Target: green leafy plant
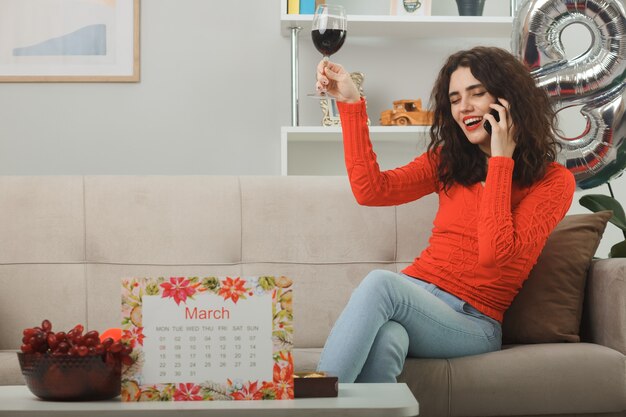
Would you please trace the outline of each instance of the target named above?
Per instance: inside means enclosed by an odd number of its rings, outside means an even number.
[[[626,257],[626,216],[623,208],[619,202],[614,198],[610,196],[598,194],[590,194],[580,198],[579,203],[584,207],[594,212],[609,210],[613,211],[613,215],[609,221],[622,230],[625,238],[625,240],[614,245],[610,250],[609,257],[615,258],[620,257]]]

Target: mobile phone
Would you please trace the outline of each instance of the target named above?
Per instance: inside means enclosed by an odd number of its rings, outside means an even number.
[[[483,125],[488,134],[491,135],[492,131],[492,127],[490,122],[487,120],[486,119]],[[493,115],[496,121],[500,121],[500,119],[498,111],[494,109],[491,109],[490,114]]]

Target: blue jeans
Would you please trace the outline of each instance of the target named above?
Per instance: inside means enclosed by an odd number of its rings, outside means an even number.
[[[433,358],[450,358],[490,352],[501,349],[501,326],[499,322],[483,314],[467,303],[432,284],[404,275],[385,270],[374,270],[368,274],[354,291],[347,305],[335,324],[327,340],[318,365],[318,369],[338,376],[340,382],[395,382],[403,368],[406,357]]]

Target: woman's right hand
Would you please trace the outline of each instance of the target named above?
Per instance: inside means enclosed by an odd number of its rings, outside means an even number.
[[[341,65],[329,61],[321,60],[317,67],[317,78],[316,87],[317,91],[327,93],[338,101],[352,103],[360,101],[360,94],[350,75]]]

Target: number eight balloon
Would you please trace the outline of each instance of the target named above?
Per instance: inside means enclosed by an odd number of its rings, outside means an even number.
[[[586,128],[581,135],[571,138],[558,136],[562,147],[560,161],[574,174],[578,188],[587,189],[600,185],[620,175],[626,167],[626,19],[623,0],[527,0],[519,8],[513,23],[512,52],[526,64],[537,83],[547,91],[557,111],[569,107],[582,105],[581,113],[586,119]],[[585,54],[567,61],[560,35],[566,27],[573,23],[581,24],[588,28],[591,35],[591,45]]]

